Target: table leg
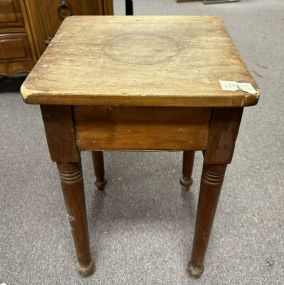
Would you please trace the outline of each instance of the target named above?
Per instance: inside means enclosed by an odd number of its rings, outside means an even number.
[[[96,187],[100,190],[104,190],[105,186],[107,182],[105,178],[104,179],[105,174],[104,167],[104,162],[103,151],[93,151],[92,153],[93,163],[96,179],[95,183]]]
[[[126,15],[131,15],[135,14],[133,12],[133,0],[127,0],[125,1]]]
[[[199,197],[197,213],[195,227],[195,231],[192,252],[191,256],[191,260],[188,266],[188,273],[192,276],[197,278],[201,276],[203,272],[203,264],[211,231],[218,202],[219,196],[221,189],[225,173],[226,168],[226,164],[212,165],[204,164],[203,169],[201,181]]]
[[[89,276],[94,270],[94,264],[91,257],[90,251],[87,219],[85,201],[84,189],[82,171],[80,162],[78,162],[66,163],[68,162],[60,163],[57,162],[61,183],[63,193],[68,215],[69,222],[71,227],[72,234],[77,256],[78,262],[78,269],[79,273],[83,276]]]
[[[192,177],[192,172],[193,168],[195,151],[184,151],[183,154],[183,161],[182,172],[182,176],[180,179],[180,183],[182,186],[183,190],[184,190],[188,191],[193,182]]]

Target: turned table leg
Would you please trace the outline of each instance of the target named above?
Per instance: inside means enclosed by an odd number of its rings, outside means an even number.
[[[104,162],[103,151],[93,151],[92,153],[93,163],[96,179],[95,183],[96,187],[100,190],[104,190],[105,186],[107,182],[105,178],[104,179],[105,174],[104,169]]]
[[[187,190],[186,191],[189,189],[193,182],[192,177],[192,172],[193,168],[195,151],[184,151],[183,154],[182,177],[181,175],[180,182],[181,186],[182,185],[183,190]]]
[[[71,163],[57,163],[58,168],[61,182],[62,189],[67,210],[69,222],[71,227],[72,234],[77,256],[78,262],[78,269],[79,273],[83,276],[89,276],[94,270],[94,264],[91,257],[89,243],[88,228],[86,211],[84,190],[82,172],[80,162],[75,162]]]
[[[200,189],[198,205],[196,220],[194,238],[191,259],[188,266],[188,271],[190,275],[197,278],[201,276],[203,272],[203,264],[213,223],[215,214],[222,185],[225,173],[226,168],[226,164],[214,165],[208,165],[204,164],[203,167]]]

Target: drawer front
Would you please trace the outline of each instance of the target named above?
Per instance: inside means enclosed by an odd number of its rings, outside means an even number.
[[[207,108],[179,108],[171,107],[167,108],[155,107],[121,107],[99,106],[75,106],[74,111],[76,132],[77,144],[80,150],[202,150],[206,149],[208,136],[208,128],[211,110]]]
[[[8,62],[10,63],[15,62],[30,61],[32,60],[32,56],[30,47],[27,35],[26,33],[12,33],[10,34],[0,34],[0,63],[4,63]]]
[[[0,28],[15,27],[24,27],[24,23],[20,5],[18,1],[19,0],[0,0]]]

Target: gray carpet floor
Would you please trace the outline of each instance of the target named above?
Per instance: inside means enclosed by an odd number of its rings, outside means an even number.
[[[34,284],[202,284],[214,285],[231,284],[257,284],[284,285],[284,212],[283,165],[284,85],[283,72],[284,52],[284,1],[274,0],[243,0],[239,3],[204,5],[200,2],[178,3],[173,0],[134,0],[135,14],[184,15],[217,15],[222,17],[235,43],[259,85],[262,96],[258,105],[245,110],[233,162],[228,168],[206,258],[204,276],[199,280],[188,279],[185,271],[190,255],[202,162],[201,154],[197,153],[193,176],[194,182],[190,193],[182,193],[178,182],[181,170],[181,153],[125,153],[113,152],[105,155],[108,184],[105,194],[95,190],[93,183],[93,173],[90,153],[82,153],[92,255],[96,261],[96,274],[86,279],[80,278],[75,269],[75,257],[56,168],[49,158],[38,106],[24,105],[14,82],[0,80],[0,93],[0,284],[4,282],[9,285]],[[115,14],[124,14],[123,1],[117,0],[115,4]]]

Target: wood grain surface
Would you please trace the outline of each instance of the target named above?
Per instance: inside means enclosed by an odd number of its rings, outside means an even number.
[[[118,16],[75,16],[66,18],[55,37],[23,85],[21,89],[25,102],[36,104],[97,105],[115,105],[119,104],[145,106],[178,106],[239,107],[257,104],[259,93],[254,95],[240,91],[222,91],[218,79],[250,83],[258,90],[257,86],[235,48],[220,18],[208,16],[136,16],[132,17]]]
[[[70,106],[57,106],[41,105],[41,111],[44,124],[45,132],[50,155],[52,161],[61,162],[76,162],[80,161],[80,157],[79,153],[77,149],[75,138],[75,131],[73,126],[72,115],[72,111]]]
[[[211,111],[210,108],[204,108],[152,107],[122,107],[100,106],[75,106],[74,111],[77,145],[80,150],[186,150],[201,150],[206,148],[208,135],[208,128]]]

